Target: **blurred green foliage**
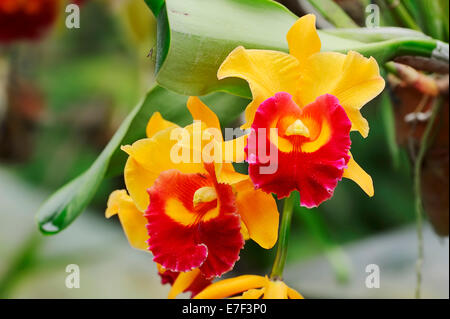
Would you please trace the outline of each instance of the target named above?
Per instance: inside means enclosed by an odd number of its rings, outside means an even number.
[[[73,30],[57,29],[52,37],[39,46],[32,44],[17,48],[19,54],[14,59],[19,73],[26,73],[43,93],[46,104],[44,114],[33,137],[34,143],[30,158],[24,163],[10,165],[18,174],[31,183],[50,189],[56,189],[80,174],[90,166],[114,132],[121,120],[141,98],[139,59],[125,36],[120,23],[110,9],[101,3],[94,1],[83,8],[81,18],[82,28]],[[110,189],[121,179],[105,181],[94,199],[93,204],[103,209],[105,205],[105,199]],[[148,58],[148,65],[153,63]]]

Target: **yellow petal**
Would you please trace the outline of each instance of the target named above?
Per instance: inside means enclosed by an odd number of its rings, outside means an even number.
[[[248,178],[249,176],[235,172],[233,165],[231,163],[224,161],[223,156],[225,147],[223,142],[219,142],[217,137],[211,140],[208,144],[200,146],[203,148],[201,154],[202,158],[205,163],[214,163],[216,178],[219,183],[225,183],[231,185],[239,182]]]
[[[155,112],[150,119],[147,125],[146,130],[146,134],[148,138],[150,138],[154,136],[157,132],[164,130],[168,128],[172,128],[177,127],[177,125],[171,122],[164,119],[159,112]]]
[[[245,159],[245,146],[247,142],[248,134],[246,134],[234,139],[226,141],[223,144],[223,158],[225,162],[237,162],[235,163],[243,162]]]
[[[352,122],[352,129],[357,130],[366,138],[368,134],[368,126],[367,122],[361,115],[359,111],[364,105],[381,93],[385,85],[384,79],[379,75],[379,68],[376,60],[372,57],[368,59],[356,52],[350,51],[347,56],[343,68],[343,72],[338,83],[333,92],[333,93],[339,100],[342,105],[346,110],[349,117]]]
[[[373,182],[371,176],[366,173],[356,162],[350,153],[351,157],[347,165],[348,167],[344,171],[343,177],[348,178],[352,180],[360,186],[368,196],[372,197],[374,195],[374,191]]]
[[[304,297],[299,293],[295,290],[289,287],[288,286],[287,292],[288,298],[291,299],[304,299]]]
[[[170,154],[173,147],[178,141],[170,138],[172,130],[165,130],[160,132],[155,136],[151,138],[140,139],[131,145],[122,146],[121,149],[137,162],[145,168],[153,172],[159,172],[171,167],[171,163]],[[158,166],[162,164],[164,169],[162,169]]]
[[[314,54],[307,60],[302,72],[298,87],[299,88],[297,97],[299,104],[303,106],[312,102],[319,96],[325,94],[331,94],[337,97],[344,108],[352,123],[352,130],[358,130],[365,138],[368,134],[369,128],[367,121],[361,116],[360,109],[364,105],[378,95],[383,89],[385,84],[383,78],[380,76],[377,62],[372,58],[367,59],[357,52],[350,51],[347,55],[329,52],[323,52]]]
[[[248,176],[244,174],[241,174],[235,171],[233,165],[230,163],[231,161],[226,160],[224,155],[227,148],[234,148],[241,143],[235,143],[231,142],[225,146],[226,143],[220,142],[215,138],[209,142],[213,147],[209,149],[214,150],[214,154],[207,151],[208,145],[203,145],[203,160],[208,163],[214,162],[214,166],[215,170],[216,178],[219,183],[225,183],[231,185],[235,184],[244,180],[248,178]],[[233,159],[231,152],[235,152],[232,150],[228,152],[228,156]],[[216,152],[218,152],[220,156],[216,156]],[[243,138],[240,142],[244,142]]]
[[[137,141],[131,145],[123,146],[122,149],[130,156],[126,164],[124,171],[125,184],[131,197],[139,209],[143,211],[148,207],[149,199],[147,189],[151,187],[156,179],[163,170],[176,169],[184,173],[204,173],[206,172],[201,162],[196,163],[192,163],[192,157],[190,154],[189,163],[175,162],[172,156],[171,151],[177,141],[171,139],[172,128],[167,130],[161,131],[151,138],[143,139]]]
[[[124,177],[126,186],[129,193],[136,205],[141,211],[145,211],[149,204],[149,196],[146,190],[151,187],[159,174],[150,171],[146,169],[135,160],[131,156],[127,161],[124,170]]]
[[[146,227],[147,221],[143,215],[142,211],[138,210],[131,198],[127,194],[125,190],[116,190],[110,194],[105,215],[107,219],[114,215],[118,214],[122,227],[131,246],[140,249],[147,250],[148,246],[146,242],[149,237]]]
[[[200,274],[200,272],[199,268],[197,268],[193,270],[188,272],[181,272],[176,279],[168,295],[168,299],[175,299],[177,295],[181,294],[184,291],[191,285]]]
[[[261,190],[255,190],[251,181],[248,179],[237,184],[235,188],[236,194],[236,203],[238,212],[246,226],[250,237],[262,247],[266,249],[272,248],[276,242],[278,237],[278,233],[279,215],[276,203],[272,195],[266,193]]]
[[[241,299],[259,299],[263,294],[265,290],[265,288],[260,288],[262,289],[251,289],[247,291],[242,294]]]
[[[245,241],[249,239],[250,239],[250,238],[247,227],[246,227],[245,223],[241,220],[241,233]]]
[[[247,107],[245,113],[247,123],[242,126],[242,128],[249,128],[253,121],[256,110],[262,102],[276,93],[281,91],[289,93],[293,95],[296,90],[300,70],[298,60],[294,57],[288,54],[281,52],[265,50],[247,50],[241,46],[238,47],[229,54],[218,70],[218,78],[223,79],[229,77],[238,77],[246,80],[249,84],[253,96],[253,100]]]
[[[270,281],[268,285],[266,287],[264,294],[263,299],[287,299],[288,289],[287,285],[284,282],[280,281]]]
[[[302,17],[296,21],[287,34],[287,40],[289,47],[290,54],[297,58],[300,62],[300,66],[303,66],[308,57],[315,53],[319,52],[321,47],[321,42],[315,26],[316,19],[313,14],[309,14]]]
[[[248,175],[242,174],[235,171],[233,165],[230,163],[215,163],[215,168],[216,178],[219,183],[224,183],[226,184],[233,185],[240,182],[248,179]]]
[[[230,297],[248,290],[253,289],[260,288],[266,285],[267,279],[263,277],[254,275],[243,275],[238,277],[222,280],[211,285],[207,287],[193,298],[196,299],[220,299]]]
[[[218,119],[216,114],[203,103],[199,98],[195,96],[190,96],[187,102],[187,106],[194,120],[199,120],[206,124],[206,127],[211,128],[217,128],[220,132],[220,123]]]
[[[344,54],[333,52],[322,52],[313,55],[308,59],[302,69],[302,73],[299,81],[297,101],[299,105],[304,106],[315,101],[318,96],[328,93],[329,94],[333,94],[333,89],[336,87],[341,75],[346,56]]]

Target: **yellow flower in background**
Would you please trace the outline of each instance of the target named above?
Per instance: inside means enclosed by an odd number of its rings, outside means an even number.
[[[288,96],[291,102],[281,104],[270,119],[270,114],[263,114],[270,126],[264,128],[278,128],[281,135],[277,136],[279,142],[277,146],[281,153],[292,154],[291,150],[302,149],[297,145],[292,145],[291,140],[296,138],[315,146],[314,150],[304,147],[303,153],[320,152],[320,147],[328,144],[328,126],[319,124],[317,120],[313,123],[307,118],[298,121],[299,114],[308,106],[315,104],[325,95],[335,97],[350,121],[351,130],[360,132],[362,136],[367,137],[369,130],[368,121],[360,114],[360,109],[383,90],[385,83],[379,72],[378,64],[374,58],[366,58],[354,51],[344,54],[333,52],[320,52],[321,42],[315,27],[315,16],[310,14],[299,19],[291,28],[287,34],[287,40],[289,47],[289,54],[282,52],[266,50],[248,50],[242,47],[238,47],[230,53],[218,70],[218,78],[238,77],[247,80],[254,98],[245,110],[246,122],[243,126],[257,132],[261,121],[254,122],[256,113],[267,112],[261,108],[271,98],[283,95]],[[341,176],[354,180],[370,197],[374,194],[372,179],[355,161],[349,152]],[[267,191],[274,191],[268,186],[279,185],[280,181],[261,181],[252,177],[253,182]],[[328,196],[323,195],[317,200],[311,200],[306,206],[316,206]],[[240,158],[246,158],[252,162],[256,162],[254,154],[242,154]],[[281,197],[286,196],[292,189],[301,188],[297,186],[280,192]],[[291,105],[291,110],[298,110],[287,112],[283,108],[287,105]],[[325,187],[325,191],[333,192],[334,187]],[[294,178],[293,184],[298,183],[298,178]],[[297,168],[293,167],[288,169],[295,172]]]
[[[224,298],[245,299],[304,299],[302,295],[295,290],[287,286],[283,281],[269,279],[266,275],[265,277],[254,275],[243,275],[233,278],[225,279],[208,286],[194,297],[194,299],[220,299]]]

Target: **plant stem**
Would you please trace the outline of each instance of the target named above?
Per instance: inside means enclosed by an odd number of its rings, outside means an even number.
[[[358,52],[367,57],[373,56],[379,63],[383,63],[400,56],[420,56],[433,59],[444,62],[448,64],[449,60],[448,51],[448,45],[433,39],[426,39],[404,38],[403,39],[391,40],[373,43],[371,44],[366,44],[360,48],[358,47],[351,49]],[[444,50],[438,54],[436,49],[440,46],[442,46]],[[346,50],[335,50],[338,52],[346,53]]]
[[[8,298],[12,290],[25,273],[35,267],[38,252],[43,242],[43,236],[38,233],[32,232],[17,251],[15,255],[0,278],[0,298]]]
[[[340,6],[331,0],[307,0],[322,16],[336,27],[339,28],[354,28],[359,27]]]
[[[403,26],[414,30],[421,31],[421,29],[416,23],[407,10],[399,0],[386,0],[387,3],[389,7],[392,11],[398,21],[403,24]]]
[[[424,23],[424,29],[427,34],[432,37],[436,39],[443,40],[445,41],[444,36],[444,24],[442,20],[444,19],[442,15],[442,9],[439,2],[435,0],[422,0],[417,2],[418,7]]]
[[[442,105],[442,101],[439,100],[433,107],[433,111],[425,130],[420,146],[418,154],[415,160],[414,173],[414,191],[415,199],[416,221],[416,226],[418,242],[418,258],[416,264],[416,269],[417,283],[415,292],[415,296],[417,299],[421,298],[422,265],[424,257],[422,224],[423,216],[423,207],[421,197],[421,170],[424,158],[429,146],[430,139],[434,124],[438,115]]]
[[[286,260],[288,247],[288,238],[289,238],[291,222],[295,199],[295,193],[293,192],[289,197],[284,200],[283,212],[282,213],[280,226],[278,243],[276,255],[275,259],[270,276],[271,279],[281,279],[283,272]]]

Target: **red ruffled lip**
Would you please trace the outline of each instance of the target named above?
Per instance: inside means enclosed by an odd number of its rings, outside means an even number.
[[[206,279],[221,275],[231,269],[239,258],[239,253],[245,243],[240,231],[241,223],[240,217],[236,211],[233,192],[231,186],[224,184],[218,184],[215,179],[214,168],[208,170],[211,174],[184,174],[176,170],[169,170],[162,173],[148,191],[150,196],[150,204],[145,215],[148,221],[147,227],[149,235],[149,250],[154,254],[154,261],[160,264],[166,269],[177,272],[185,272],[199,267]],[[217,200],[194,207],[193,200],[195,192],[202,187],[214,187],[217,194]],[[217,215],[213,212],[217,206]],[[173,210],[174,206],[177,210]]]
[[[300,204],[308,208],[315,207],[331,197],[338,182],[341,178],[350,158],[349,152],[351,143],[349,135],[351,127],[351,123],[345,111],[335,96],[326,94],[319,97],[312,103],[302,108],[298,107],[288,93],[281,92],[263,102],[257,110],[245,150],[246,156],[249,163],[249,174],[255,186],[269,193],[274,193],[280,198],[287,197],[293,190],[298,190],[300,194]],[[308,136],[299,135],[287,136],[285,122],[289,123],[298,119],[309,125]],[[271,139],[269,129],[272,127],[278,129],[279,144],[275,146]],[[260,173],[269,165],[276,166],[276,171],[271,174]],[[269,154],[275,150],[277,156],[270,156],[270,162],[266,163],[266,158],[261,159],[261,154]],[[281,139],[286,140],[285,145],[292,145],[287,151],[283,147]],[[258,129],[266,128],[265,132]],[[261,139],[265,144],[259,144]]]

